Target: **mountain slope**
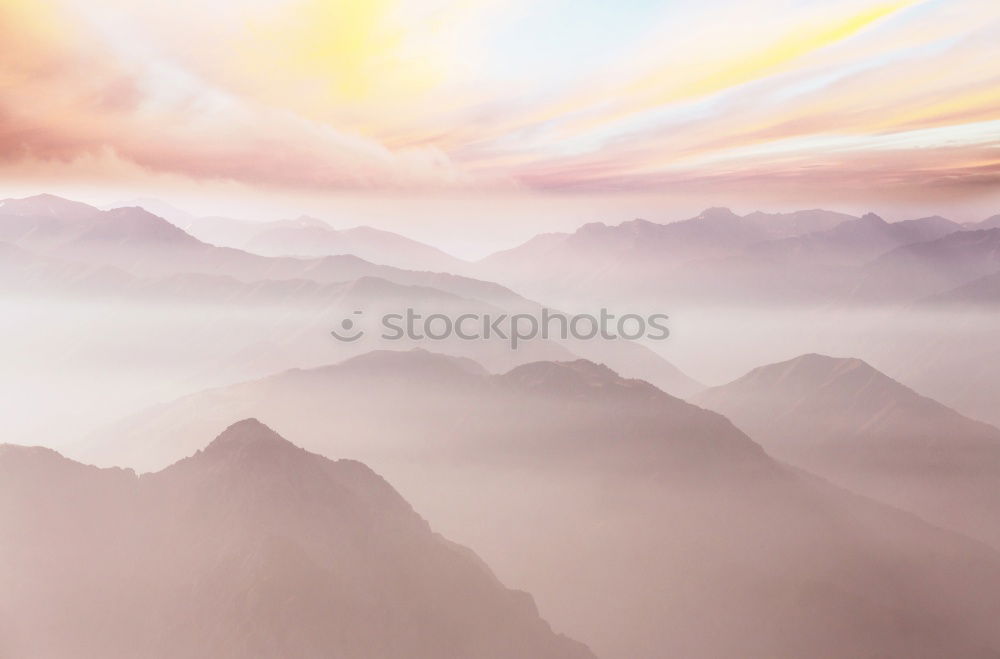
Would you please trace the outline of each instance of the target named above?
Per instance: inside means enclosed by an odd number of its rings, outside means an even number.
[[[831,229],[779,241],[768,242],[753,246],[751,253],[780,253],[796,259],[805,258],[843,264],[861,264],[891,249],[904,245],[937,239],[960,230],[962,226],[939,217],[933,217],[890,223],[872,212],[859,218],[843,222]]]
[[[46,257],[95,265],[113,266],[140,277],[160,277],[184,273],[222,275],[248,281],[287,279],[312,279],[320,283],[337,283],[366,276],[379,277],[398,284],[433,287],[461,296],[518,307],[528,302],[508,289],[497,284],[440,272],[418,272],[369,262],[352,255],[336,255],[317,258],[266,257],[227,247],[219,247],[202,242],[166,221],[138,207],[101,210],[49,195],[40,195],[19,200],[5,199],[0,206],[0,240]]]
[[[85,222],[100,214],[100,209],[83,203],[69,200],[50,194],[41,194],[19,199],[8,198],[0,201],[0,215],[41,217],[70,222]]]
[[[160,472],[137,478],[130,472],[90,468],[43,450],[0,445],[0,528],[4,532],[0,609],[7,615],[0,629],[0,647],[10,659],[113,657],[351,657],[363,659],[467,657],[486,659],[510,658],[593,659],[584,647],[557,635],[538,616],[529,595],[505,589],[472,553],[439,537],[386,482],[362,464],[343,460],[334,462],[295,447],[253,419],[231,425],[204,450]]]
[[[601,223],[586,224],[571,234],[548,234],[534,238],[518,247],[489,256],[478,263],[480,269],[491,276],[521,283],[536,279],[579,287],[593,280],[600,283],[602,277],[628,277],[636,279],[687,261],[725,256],[754,243],[794,233],[796,226],[824,226],[825,211],[813,211],[803,215],[769,215],[757,212],[742,218],[726,208],[709,208],[694,218],[666,224],[660,224],[638,219],[611,226]]]
[[[671,274],[668,285],[659,284],[672,298],[697,303],[703,300],[737,303],[778,304],[857,303],[911,301],[915,299],[912,291],[900,289],[889,295],[873,295],[874,291],[885,287],[877,277],[867,281],[865,265],[888,251],[907,245],[940,238],[961,231],[961,226],[943,218],[933,217],[890,223],[870,212],[860,218],[845,221],[830,229],[784,239],[757,242],[736,253],[722,258],[706,259],[686,264]],[[884,277],[891,278],[895,274],[888,270]]]
[[[1000,524],[995,515],[1000,506],[1000,429],[967,418],[889,378],[861,360],[807,355],[786,362],[760,367],[732,383],[707,390],[693,399],[697,403],[727,416],[772,453],[856,491],[913,512],[941,526],[952,528],[1000,547]]]
[[[363,226],[342,230],[334,229],[324,222],[310,218],[265,223],[247,242],[237,246],[251,252],[271,256],[323,256],[333,254],[352,254],[369,261],[405,268],[451,272],[461,272],[467,268],[468,264],[433,247],[394,233]]]
[[[482,273],[538,296],[559,301],[594,300],[609,302],[695,304],[758,301],[763,303],[818,302],[849,299],[857,287],[861,266],[882,254],[900,246],[936,239],[962,230],[962,226],[938,216],[891,223],[871,213],[859,218],[819,210],[775,215],[756,213],[741,217],[726,209],[713,208],[692,219],[663,225],[637,220],[611,227],[598,223],[585,225],[574,233],[541,236],[517,248],[493,255],[479,263]]]
[[[902,298],[915,301],[921,298],[943,293],[977,279],[1000,271],[1000,229],[957,232],[935,240],[903,246],[888,252],[866,265],[857,292],[859,298]]]
[[[189,396],[137,416],[100,435],[103,456],[128,463],[171,458],[249,411],[300,439],[312,450],[355,457],[375,466],[446,535],[474,548],[506,582],[534,593],[549,620],[608,659],[651,659],[665,656],[762,658],[885,656],[995,656],[1000,640],[988,613],[1000,605],[1000,556],[982,546],[845,492],[775,462],[725,418],[671,397],[642,381],[624,379],[605,367],[586,361],[531,363],[496,377],[448,357],[422,352],[380,352],[324,368],[291,371],[268,378]]]
[[[767,233],[769,237],[776,239],[792,237],[831,229],[844,222],[858,219],[848,214],[820,209],[811,209],[784,213],[766,213],[758,211],[743,216],[743,221],[754,224]]]
[[[307,216],[291,219],[263,222],[255,222],[219,217],[193,217],[184,215],[159,213],[185,231],[210,244],[235,248],[266,256],[284,256],[317,257],[339,254],[350,254],[370,261],[408,269],[442,271],[460,273],[468,269],[468,263],[431,246],[395,233],[363,226],[340,230],[335,229],[323,220]],[[138,203],[155,214],[162,204],[149,202]]]
[[[203,336],[224,330],[220,322],[227,312],[245,315],[282,309],[285,315],[255,330],[245,322],[241,340],[251,342],[255,332],[274,345],[270,352],[286,352],[285,360],[268,358],[269,368],[251,370],[241,369],[240,378],[249,373],[261,374],[294,365],[305,365],[318,358],[350,354],[333,350],[359,347],[332,343],[330,329],[360,309],[367,320],[369,349],[385,344],[400,348],[415,343],[406,339],[394,342],[381,341],[378,318],[385,313],[402,313],[408,308],[426,316],[430,313],[447,314],[453,319],[467,313],[498,316],[502,311],[478,300],[464,298],[430,286],[404,285],[378,277],[362,275],[352,280],[325,284],[308,278],[270,279],[250,282],[223,274],[183,273],[153,277],[137,277],[119,268],[39,256],[0,241],[0,291],[27,300],[69,299],[75,301],[122,302],[134,311],[168,305],[179,319],[182,310],[192,310],[191,320],[203,325],[198,332]],[[705,388],[645,346],[627,341],[590,341],[554,336],[551,340],[532,340],[511,351],[508,341],[497,336],[489,340],[465,341],[453,339],[434,342],[438,350],[476,358],[494,370],[507,370],[517,364],[540,359],[568,359],[573,355],[607,362],[631,376],[642,377],[677,396],[687,396]],[[245,367],[262,360],[259,354],[240,359]],[[292,329],[279,333],[271,326],[279,321]],[[240,344],[230,341],[218,358],[231,356],[224,350]]]
[[[571,234],[542,234],[519,246],[488,257],[480,263],[492,267],[514,267],[525,258],[537,257],[540,252],[551,258],[588,257],[606,258],[611,255],[621,255],[692,259],[717,255],[758,242],[800,235],[830,229],[844,222],[856,219],[849,215],[816,209],[789,213],[765,213],[758,211],[742,217],[725,208],[709,208],[694,218],[663,224],[638,219],[611,226],[600,223],[587,224]]]
[[[467,268],[467,263],[431,246],[395,233],[362,226],[344,230],[336,230],[325,221],[304,215],[294,219],[263,222],[256,222],[220,217],[198,217],[156,199],[139,198],[120,205],[139,206],[171,223],[208,244],[235,248],[269,256],[291,256],[316,257],[337,254],[349,254],[377,263],[382,263],[408,269],[442,271],[458,273]]]
[[[171,224],[139,208],[121,208],[105,211],[83,204],[50,195],[40,195],[21,199],[7,199],[0,202],[0,240],[41,250],[58,251],[81,248],[99,249],[111,242],[119,248],[133,248],[166,246],[179,247],[190,247],[200,244],[197,240]]]
[[[1000,306],[1000,271],[992,274],[985,275],[967,283],[945,292],[925,298],[919,302],[919,306],[928,308],[977,309],[994,309]]]
[[[294,369],[269,377],[186,397],[125,421],[113,429],[99,433],[88,457],[106,463],[118,462],[141,470],[159,469],[189,453],[216,434],[231,418],[250,415],[247,410],[258,408],[262,420],[269,410],[297,410],[291,417],[279,416],[284,425],[295,419],[296,436],[303,438],[304,446],[324,452],[328,447],[322,437],[316,436],[317,420],[342,415],[341,425],[352,430],[338,438],[338,445],[350,455],[382,446],[397,451],[417,427],[437,428],[448,440],[452,434],[449,419],[434,416],[445,409],[477,409],[483,414],[474,431],[490,432],[491,442],[507,443],[506,439],[485,427],[491,422],[508,429],[513,426],[531,428],[532,418],[505,418],[505,406],[539,394],[541,401],[561,400],[561,390],[527,380],[522,374],[551,372],[573,384],[590,374],[594,376],[580,391],[595,405],[594,410],[565,423],[569,427],[587,427],[588,422],[608,427],[630,411],[636,414],[631,427],[653,436],[676,424],[679,432],[688,417],[699,410],[643,381],[624,379],[608,368],[583,360],[561,362],[542,361],[521,365],[502,375],[493,375],[471,360],[416,348],[409,350],[375,350],[326,367]],[[726,424],[720,417],[709,414],[699,435]],[[699,444],[686,445],[679,437],[674,443],[683,451],[699,451]],[[740,440],[740,451],[760,453],[752,442]],[[446,442],[426,448],[436,453],[452,443]],[[555,410],[547,408],[553,422],[564,423]],[[387,407],[399,408],[399,414],[386,414]],[[379,397],[369,396],[369,391],[380,391]],[[134,438],[140,434],[146,438],[139,443]],[[314,439],[322,443],[315,445],[307,443]]]
[[[971,230],[986,230],[1000,228],[1000,214],[997,214],[985,219],[980,222],[974,222],[966,223],[964,227]]]

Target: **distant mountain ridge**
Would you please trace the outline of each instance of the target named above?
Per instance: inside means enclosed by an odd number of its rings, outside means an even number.
[[[968,229],[977,230],[987,230],[989,229],[1000,228],[1000,214],[996,214],[979,222],[970,222],[963,225]]]
[[[919,514],[936,524],[980,538],[1000,548],[1000,526],[994,513],[1000,506],[1000,429],[965,417],[937,402],[918,394],[860,360],[811,354],[758,368],[731,383],[706,390],[692,398],[695,403],[724,414],[772,453],[861,493]]]
[[[392,232],[364,226],[347,229],[335,229],[325,220],[304,215],[291,219],[257,222],[217,216],[198,216],[176,208],[158,199],[139,198],[120,205],[142,207],[166,220],[201,240],[210,244],[240,249],[267,256],[319,257],[340,254],[351,254],[371,262],[418,270],[446,271],[463,275],[469,264],[434,247]]]
[[[382,263],[404,268],[462,273],[469,264],[438,249],[395,233],[362,226],[340,230],[334,229],[322,221],[314,218],[303,217],[296,220],[286,220],[266,224],[241,246],[248,251],[269,256],[303,256],[312,257],[343,253],[352,254],[376,263]]]
[[[222,218],[192,218],[173,210],[177,223],[218,225],[220,233],[245,232],[237,241],[246,245],[259,238],[258,250],[274,256],[262,256],[234,248],[211,246],[137,207],[104,211],[47,194],[31,198],[0,201],[0,240],[48,257],[95,262],[149,277],[185,272],[227,275],[241,280],[312,279],[326,284],[370,275],[403,285],[428,286],[507,307],[524,304],[524,300],[504,286],[455,274],[474,272],[560,306],[574,306],[582,300],[597,304],[710,303],[787,303],[908,304],[961,286],[993,272],[966,268],[913,271],[911,262],[890,255],[892,251],[919,253],[919,245],[961,243],[970,232],[987,231],[992,218],[975,225],[960,225],[938,215],[891,223],[871,213],[858,217],[818,209],[788,213],[751,213],[742,217],[725,208],[710,208],[693,218],[664,225],[637,219],[614,226],[598,223],[585,224],[573,233],[540,235],[513,249],[497,253],[472,265],[398,235],[363,227],[339,231],[314,218],[305,217],[260,225]],[[298,259],[279,254],[313,253],[334,255]],[[439,272],[425,272],[429,263]]]
[[[320,342],[331,343],[329,325],[358,310],[366,311],[374,324],[381,313],[413,308],[420,313],[494,313],[538,312],[542,306],[496,283],[446,273],[420,272],[379,265],[348,255],[308,259],[263,256],[203,243],[164,220],[139,208],[123,208],[106,211],[49,195],[3,202],[10,215],[0,215],[0,273],[11,275],[0,282],[0,290],[24,296],[57,295],[119,300],[131,303],[208,304],[243,310],[282,305],[315,312],[296,330],[313,338],[312,349],[319,354],[331,354]],[[505,370],[523,361],[578,356],[609,361],[619,369],[646,378],[679,395],[687,395],[703,387],[645,346],[624,341],[536,341],[515,352],[498,340],[491,343],[454,341],[450,348],[486,361],[492,368]],[[285,364],[300,364],[304,344],[298,355]],[[269,350],[276,361],[281,350]]]
[[[391,388],[408,387],[422,381],[427,396],[435,397],[439,384],[458,387],[462,397],[490,393],[509,395],[530,394],[534,391],[586,400],[605,397],[612,402],[619,396],[629,398],[638,395],[643,406],[655,399],[663,409],[654,411],[657,418],[676,409],[691,410],[686,403],[642,380],[624,378],[606,366],[583,359],[564,361],[539,361],[523,364],[501,374],[492,374],[472,359],[417,348],[407,350],[391,349],[374,350],[329,365],[305,369],[291,369],[264,378],[234,385],[234,389],[242,394],[260,387],[267,390],[297,390],[300,384],[308,387],[330,383],[348,388],[353,393],[323,403],[324,415],[344,404],[344,412],[359,413],[381,403],[365,396],[361,381],[372,381],[371,387],[385,390],[386,398]],[[133,446],[127,438],[136,431],[130,420],[101,438],[86,457],[103,462],[113,458],[115,462],[144,470],[159,469],[196,449],[200,440],[206,438],[206,429],[222,419],[248,415],[248,410],[261,406],[262,402],[224,395],[235,406],[221,405],[211,412],[200,415],[196,426],[181,433],[187,443],[153,446],[159,433],[150,429],[148,443]],[[398,434],[399,419],[390,415],[367,428],[349,443],[367,443],[380,434],[390,437]],[[201,392],[211,398],[226,389]],[[198,395],[174,401],[184,406]],[[750,442],[743,448],[751,453],[757,450]],[[177,415],[171,424],[173,428],[184,415]],[[377,430],[385,424],[394,430]],[[448,405],[458,406],[457,398]],[[109,434],[116,438],[109,442]]]
[[[859,218],[843,222],[828,230],[806,234],[779,242],[762,242],[751,249],[769,253],[782,252],[796,257],[854,264],[863,263],[890,249],[903,245],[937,239],[963,229],[960,225],[939,217],[931,217],[890,223],[874,213],[868,213]]]
[[[106,211],[50,195],[40,195],[23,199],[10,199],[0,202],[0,240],[40,255],[63,260],[113,266],[139,276],[154,277],[184,273],[227,275],[245,281],[287,279],[312,279],[320,283],[337,283],[365,276],[373,276],[404,285],[428,286],[466,297],[516,306],[526,304],[524,299],[501,285],[443,272],[412,271],[387,265],[378,265],[352,255],[336,255],[317,258],[267,257],[231,248],[214,246],[201,241],[163,219],[137,207]]]
[[[602,263],[616,255],[627,255],[631,258],[681,257],[687,259],[719,256],[754,243],[804,232],[820,231],[855,218],[839,213],[815,210],[784,214],[767,214],[760,211],[741,217],[726,208],[709,208],[694,218],[663,224],[638,219],[611,226],[599,222],[586,224],[569,234],[544,234],[530,240],[518,247],[493,254],[480,261],[479,265],[489,271],[530,266],[522,261],[523,256],[542,256],[559,261],[570,256],[586,256],[596,260],[593,267],[600,268]]]
[[[157,200],[139,199],[132,203],[164,218],[171,223],[202,241],[216,246],[236,248],[265,256],[290,256],[312,258],[343,254],[350,254],[371,262],[409,269],[443,271],[461,274],[468,269],[468,263],[437,248],[399,234],[366,226],[359,226],[347,229],[336,229],[324,220],[304,215],[291,219],[258,222],[215,216],[198,217]]]
[[[123,246],[140,246],[144,244],[173,244],[191,246],[198,244],[197,240],[171,224],[138,207],[120,208],[104,211],[81,203],[60,198],[53,195],[44,194],[21,199],[8,199],[0,201],[0,242],[23,243],[54,249],[71,243],[98,244],[102,241],[111,240]]]
[[[930,296],[919,301],[917,307],[924,308],[981,309],[990,310],[1000,307],[1000,272],[984,275],[984,276],[945,292]]]
[[[887,252],[864,266],[858,293],[860,297],[891,299],[899,297],[901,291],[918,299],[943,294],[979,279],[1000,272],[1000,228],[955,232],[937,239],[905,245]]]
[[[963,226],[938,216],[891,223],[872,213],[859,217],[818,210],[781,214],[754,213],[741,217],[726,208],[711,208],[692,219],[662,225],[638,219],[613,226],[597,223],[585,225],[572,234],[545,234],[512,249],[497,253],[477,263],[481,272],[533,295],[551,299],[572,301],[597,296],[600,300],[649,304],[661,299],[678,304],[731,303],[735,301],[778,304],[865,300],[862,266],[888,252],[906,245],[936,240],[965,231]],[[906,302],[922,297],[921,291],[899,289],[894,294]]]

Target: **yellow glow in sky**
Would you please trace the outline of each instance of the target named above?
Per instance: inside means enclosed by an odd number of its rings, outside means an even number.
[[[708,0],[694,5],[667,1],[544,0],[240,0],[155,2],[151,0],[0,0],[0,114],[8,174],[16,175],[18,163],[62,162],[104,153],[149,172],[286,187],[320,188],[477,187],[508,189],[645,186],[683,172],[683,180],[725,180],[727,159],[754,158],[761,171],[824,166],[830,153],[867,162],[884,152],[864,142],[925,127],[940,129],[920,144],[954,154],[956,166],[995,159],[997,138],[990,122],[1000,122],[994,61],[1000,61],[1000,4],[994,0],[810,0]],[[792,158],[774,156],[787,139],[807,146]],[[961,136],[961,154],[952,149],[949,136]],[[909,180],[902,170],[892,180]]]

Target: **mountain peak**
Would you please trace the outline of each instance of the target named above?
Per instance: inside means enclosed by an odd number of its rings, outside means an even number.
[[[606,394],[626,391],[660,395],[662,392],[652,385],[644,381],[624,378],[604,364],[600,364],[584,359],[578,359],[573,361],[541,361],[524,364],[513,369],[501,377],[510,382],[514,382],[523,387],[543,390],[549,393],[569,393],[573,394],[594,393]]]
[[[799,367],[833,367],[843,365],[863,365],[871,369],[863,360],[851,357],[838,357],[817,353],[806,353],[785,362],[787,364]]]
[[[17,199],[11,198],[0,201],[0,214],[27,216],[58,217],[65,220],[74,221],[89,219],[102,212],[97,208],[84,203],[70,200],[48,193],[44,193]]]
[[[660,227],[664,226],[642,218],[635,218],[631,220],[623,222],[618,227],[628,229],[634,232],[637,232],[649,227]]]
[[[606,223],[598,221],[590,222],[584,224],[577,229],[574,235],[578,236],[603,235],[614,228]]]
[[[859,221],[864,224],[885,225],[889,223],[878,215],[872,212],[868,212],[861,217]]]
[[[874,374],[879,372],[861,359],[836,357],[815,353],[808,353],[789,360],[759,367],[750,372],[746,377],[756,379],[773,380],[777,381],[789,378],[807,378],[811,380],[843,375],[849,372],[858,373]]]
[[[301,450],[273,430],[255,418],[247,418],[232,424],[213,440],[204,450],[205,454],[220,454],[224,452],[257,453],[265,452],[270,453],[277,451]]]
[[[175,225],[139,206],[113,208],[100,215],[102,221],[95,223],[88,233],[84,234],[84,238],[121,239],[138,240],[151,243],[202,244],[198,240]]]
[[[474,553],[437,535],[388,482],[359,461],[333,461],[294,447],[254,418],[230,425],[204,452],[136,480],[127,471],[92,468],[39,449],[0,449],[0,458],[14,453],[44,461],[38,469],[9,468],[0,459],[0,530],[4,535],[0,610],[4,611],[3,657],[78,656],[107,657],[275,656],[294,657],[385,657],[490,659],[519,656],[541,659],[594,659],[586,647],[553,633],[528,595],[506,589]],[[17,630],[16,646],[9,645],[7,629]],[[141,578],[123,578],[123,566]]]
[[[979,229],[989,229],[1000,228],[1000,214],[996,214],[982,221],[978,226]]]
[[[914,403],[923,406],[921,397],[907,387],[858,358],[842,358],[810,353],[786,361],[760,366],[730,383],[709,389],[698,397],[699,403],[726,414],[719,406],[733,397],[758,396],[762,392],[786,397],[789,405],[793,405],[792,401],[837,399],[851,400],[861,407],[876,408],[882,404]]]
[[[82,202],[75,202],[65,198],[49,193],[40,193],[15,200],[20,202],[33,203],[59,204],[62,205],[79,204]]]
[[[695,219],[704,220],[724,220],[739,219],[739,216],[727,207],[710,207],[701,212]]]

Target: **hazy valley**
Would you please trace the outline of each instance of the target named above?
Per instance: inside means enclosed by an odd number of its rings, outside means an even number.
[[[45,194],[0,202],[0,294],[8,340],[3,349],[4,445],[0,450],[1,650],[11,657],[212,656],[505,657],[638,659],[646,657],[994,657],[1000,650],[993,612],[1000,610],[1000,465],[998,325],[992,283],[1000,273],[997,228],[930,217],[895,223],[825,211],[739,215],[719,208],[670,224],[636,221],[544,236],[474,263],[375,229],[340,232],[316,218],[261,225],[174,213],[170,221],[138,206],[105,210]],[[667,340],[535,338],[514,349],[505,339],[380,337],[379,318],[409,308],[448,317],[598,311],[604,305],[618,314],[658,311],[670,316]],[[330,335],[362,331],[355,342]]]

